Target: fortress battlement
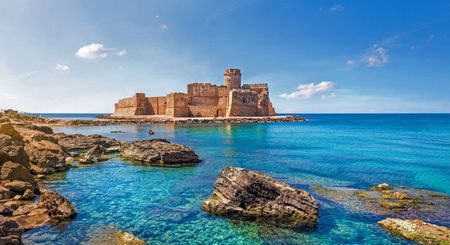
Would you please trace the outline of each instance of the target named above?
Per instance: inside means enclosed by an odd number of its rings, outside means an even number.
[[[179,92],[172,92],[164,96],[150,97],[146,97],[144,93],[137,93],[131,97],[122,99],[115,103],[115,115],[120,116],[153,115],[163,115],[175,117],[218,117],[241,116],[271,116],[276,115],[268,94],[268,83],[245,84],[241,86],[241,73],[239,69],[235,68],[226,68],[224,74],[224,85],[218,85],[211,82],[195,82],[187,84],[187,93]]]

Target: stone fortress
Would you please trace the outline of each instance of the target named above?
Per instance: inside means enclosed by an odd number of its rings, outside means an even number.
[[[137,93],[132,97],[121,99],[115,104],[115,116],[161,115],[175,117],[238,117],[269,116],[275,116],[276,114],[269,97],[268,85],[266,83],[250,84],[241,85],[241,73],[239,69],[227,68],[224,74],[224,85],[217,85],[210,83],[202,83],[196,82],[187,85],[188,93],[176,92],[169,93],[165,96],[151,97],[145,97],[145,93]]]

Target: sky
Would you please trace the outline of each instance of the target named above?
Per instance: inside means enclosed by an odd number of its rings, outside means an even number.
[[[196,0],[136,1],[18,0],[14,1],[0,0],[0,109],[11,108],[26,112],[87,112],[104,113],[113,112],[113,105],[118,99],[131,96],[136,92],[145,92],[147,96],[164,95],[173,91],[185,92],[187,84],[193,82],[213,82],[222,85],[224,68],[230,67],[241,68],[243,83],[268,83],[272,102],[277,112],[326,113],[450,112],[450,1],[373,0],[361,1],[299,1],[295,0],[275,1],[253,0],[211,1]]]

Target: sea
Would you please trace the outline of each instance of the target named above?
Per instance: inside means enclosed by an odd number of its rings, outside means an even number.
[[[380,183],[424,189],[450,194],[450,114],[298,114],[307,118],[306,122],[242,124],[174,125],[169,124],[139,125],[123,125],[88,127],[56,128],[55,132],[90,134],[98,134],[124,141],[144,140],[154,138],[163,138],[192,147],[203,161],[196,166],[179,168],[170,168],[142,166],[122,160],[118,157],[87,167],[75,168],[55,176],[45,185],[66,197],[76,206],[78,214],[73,221],[55,226],[46,226],[26,232],[24,236],[24,244],[90,244],[106,230],[112,227],[131,233],[151,244],[412,244],[407,241],[388,234],[376,224],[386,216],[353,210],[320,196],[314,192],[312,186],[336,187],[367,189]],[[207,214],[201,207],[203,201],[212,193],[215,180],[224,166],[236,166],[262,172],[297,188],[309,191],[320,202],[319,221],[317,228],[304,230],[294,230],[263,223],[241,220],[234,220]],[[96,114],[40,114],[46,117],[76,119],[94,119]],[[147,134],[150,129],[154,131],[155,135]],[[439,224],[440,220],[427,220]],[[125,133],[110,133],[114,130]]]

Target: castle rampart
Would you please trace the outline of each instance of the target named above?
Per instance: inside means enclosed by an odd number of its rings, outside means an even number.
[[[137,93],[132,97],[119,100],[115,105],[115,114],[121,116],[150,115],[163,115],[175,117],[219,117],[242,116],[272,116],[276,114],[269,97],[268,85],[265,83],[247,84],[241,85],[241,73],[239,69],[233,68],[227,68],[224,73],[224,85],[216,85],[212,83],[196,82],[187,85],[187,93],[176,92],[167,94],[166,96],[152,97],[147,97],[142,93]]]

